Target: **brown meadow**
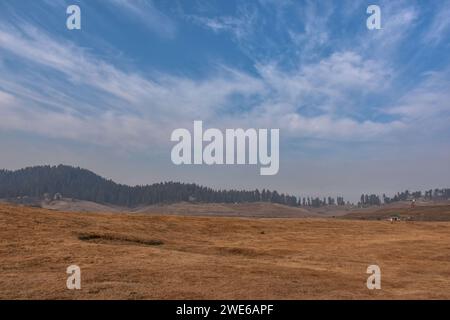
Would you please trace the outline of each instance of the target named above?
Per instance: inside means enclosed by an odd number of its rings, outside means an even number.
[[[0,204],[0,299],[442,299],[450,299],[450,222],[431,222],[403,221],[392,223],[385,221],[368,221],[326,218],[271,218],[207,217],[118,213],[85,213],[63,212]],[[66,268],[73,263],[81,267],[81,290],[67,290],[66,285]],[[366,268],[372,264],[380,265],[382,290],[368,290]]]

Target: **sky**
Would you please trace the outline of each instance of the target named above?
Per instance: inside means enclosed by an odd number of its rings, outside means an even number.
[[[83,167],[121,183],[144,184],[170,180],[197,183],[217,188],[269,188],[299,196],[342,196],[355,202],[362,193],[390,194],[404,190],[422,190],[450,185],[450,0],[423,1],[330,1],[264,0],[244,1],[202,0],[193,1],[109,0],[70,1],[58,0],[1,0],[0,6],[0,168],[15,169],[27,166],[60,163]],[[214,166],[200,165],[174,165],[170,158],[172,130],[179,128],[192,129],[194,120],[202,120],[204,128],[280,128],[280,170],[276,176],[259,176],[259,166],[243,165]],[[367,6],[377,4],[381,10],[381,30],[369,30],[366,25]],[[67,6],[77,4],[81,10],[81,30],[67,30]]]

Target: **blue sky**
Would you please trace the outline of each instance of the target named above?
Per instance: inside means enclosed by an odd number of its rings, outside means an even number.
[[[0,167],[13,169],[28,165],[65,163],[86,167],[120,182],[136,184],[167,180],[192,181],[216,187],[270,188],[301,195],[342,195],[355,200],[361,192],[393,192],[408,188],[448,187],[450,173],[450,1],[291,1],[287,0],[231,1],[199,1],[101,0],[80,1],[36,0],[1,0],[0,8]],[[192,128],[193,120],[203,120],[205,127],[230,128],[281,128],[280,174],[273,177],[259,177],[257,167],[212,167],[174,166],[170,160],[170,132],[177,127]],[[70,31],[66,28],[66,7],[76,3],[81,7],[82,29]],[[382,30],[368,30],[366,9],[369,4],[379,4],[382,16]]]

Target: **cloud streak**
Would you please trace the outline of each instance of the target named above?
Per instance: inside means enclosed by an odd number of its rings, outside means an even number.
[[[203,79],[158,72],[142,74],[125,65],[119,66],[106,62],[94,54],[70,41],[61,39],[27,23],[18,28],[4,22],[0,27],[0,51],[3,57],[25,64],[22,70],[1,63],[0,93],[1,111],[5,121],[0,124],[2,130],[15,130],[103,145],[122,145],[126,148],[143,149],[151,144],[160,145],[167,143],[171,128],[190,126],[193,120],[201,119],[213,127],[281,127],[284,131],[284,138],[296,140],[305,138],[347,141],[382,140],[411,130],[411,123],[420,115],[427,114],[431,121],[447,110],[448,73],[436,73],[410,93],[410,98],[404,97],[391,103],[389,108],[366,106],[368,96],[386,95],[396,84],[391,82],[396,73],[385,60],[366,57],[360,52],[361,46],[332,52],[307,62],[300,57],[294,67],[286,69],[277,59],[254,61],[254,74],[219,64]],[[258,16],[251,14],[252,10],[243,8],[239,17],[226,16],[215,18],[190,17],[197,23],[202,23],[215,32],[229,31],[242,42],[253,33]],[[329,38],[327,24],[334,11],[330,8],[323,18],[314,23],[307,19],[301,39],[291,39],[294,46],[299,41],[307,43],[313,51]],[[390,30],[394,26],[401,29],[382,41],[386,47],[393,47],[394,43],[405,37],[405,28],[416,20],[418,14],[413,7],[406,7],[392,15],[393,19],[385,27]],[[153,3],[146,1],[131,2],[115,0],[112,5],[121,6],[131,14],[140,15],[152,23],[171,24],[164,14],[156,12]],[[306,13],[315,14],[314,4],[309,3]],[[433,25],[432,29],[444,32],[445,27]],[[318,29],[319,37],[312,37],[311,32]],[[378,119],[374,116],[382,114],[388,118]],[[55,73],[46,77],[40,74]]]
[[[131,1],[123,0],[110,0],[113,5],[117,7],[121,12],[125,12],[131,21],[136,19],[149,30],[167,38],[175,38],[177,31],[176,23],[173,20],[156,8],[153,2],[149,0],[135,0]]]

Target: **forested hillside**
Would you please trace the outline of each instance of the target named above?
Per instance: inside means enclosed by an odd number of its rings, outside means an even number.
[[[57,166],[40,166],[30,167],[14,171],[0,170],[0,199],[7,199],[25,196],[39,198],[52,197],[56,194],[60,194],[64,197],[130,207],[163,203],[172,203],[184,201],[215,203],[267,202],[283,204],[291,206],[318,207],[333,205],[343,206],[350,203],[344,201],[344,197],[298,197],[264,189],[260,190],[217,190],[199,185],[176,182],[165,182],[139,186],[131,186],[120,184],[102,177],[88,170],[70,166],[61,165]],[[414,199],[437,200],[445,200],[450,199],[450,189],[440,189],[428,190],[423,193],[419,191],[411,192],[407,190],[391,197],[375,195],[362,195],[358,206],[370,206]]]
[[[106,179],[88,170],[69,166],[60,165],[58,166],[39,166],[22,169],[16,171],[0,170],[0,198],[13,198],[21,196],[38,197],[44,198],[47,194],[51,196],[58,193],[65,197],[97,202],[131,207],[135,206],[162,203],[170,203],[184,201],[209,202],[213,203],[248,202],[265,201],[290,205],[298,205],[296,197],[280,194],[276,191],[262,190],[245,191],[241,190],[215,190],[194,184],[188,184],[176,182],[165,182],[142,186],[130,186],[118,184],[111,180]]]

